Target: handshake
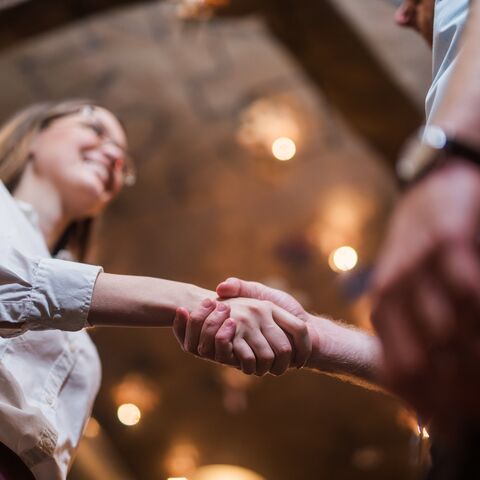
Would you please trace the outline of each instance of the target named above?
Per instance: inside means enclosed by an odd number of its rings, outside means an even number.
[[[306,367],[330,374],[345,376],[355,383],[372,386],[381,384],[381,346],[377,337],[358,329],[321,317],[310,314],[288,293],[257,283],[231,278],[217,286],[218,301],[207,299],[191,313],[182,307],[177,309],[173,327],[175,335],[183,350],[200,357],[241,369],[244,373],[262,376],[266,374],[281,375],[289,369]]]
[[[268,373],[280,375],[290,368],[300,368],[306,366],[311,358],[313,341],[315,331],[310,324],[310,316],[294,298],[286,293],[255,282],[247,282],[231,277],[216,288],[219,301],[205,299],[198,308],[191,312],[183,308],[177,309],[173,326],[175,335],[183,350],[206,359],[240,368],[244,373],[262,376]]]

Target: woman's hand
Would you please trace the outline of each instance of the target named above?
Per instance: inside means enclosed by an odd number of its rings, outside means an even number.
[[[238,297],[256,299],[271,302],[304,322],[309,334],[312,344],[312,352],[305,366],[319,371],[348,377],[350,381],[371,388],[376,388],[380,383],[379,373],[382,361],[380,344],[377,338],[357,329],[337,323],[327,318],[309,314],[293,296],[283,291],[269,287],[257,282],[247,281],[236,278],[229,278],[218,286],[216,290],[219,297],[224,300]],[[223,319],[213,314],[208,319],[209,325],[201,330],[199,343],[202,347],[202,357],[214,358],[225,341],[226,328],[233,328]],[[207,340],[210,331],[217,332],[214,345]]]
[[[239,298],[220,303],[205,300],[200,307],[190,315],[183,309],[178,309],[174,324],[174,330],[177,338],[185,351],[226,364],[235,365],[237,359],[241,369],[248,374],[264,375],[269,372],[279,376],[292,366],[303,367],[311,355],[312,343],[305,322],[279,307],[268,301]]]

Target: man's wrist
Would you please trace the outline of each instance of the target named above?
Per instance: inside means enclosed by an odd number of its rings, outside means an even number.
[[[417,182],[444,165],[459,159],[470,163],[480,170],[480,148],[476,147],[475,143],[470,143],[460,136],[451,130],[446,130],[438,125],[429,125],[421,129],[407,141],[404,151],[397,163],[397,173],[399,178],[404,185],[410,185]]]
[[[328,374],[350,376],[375,385],[380,384],[381,346],[378,338],[363,331],[325,318],[312,316],[307,324],[311,333],[313,347],[311,356],[308,361],[306,367],[321,371]]]

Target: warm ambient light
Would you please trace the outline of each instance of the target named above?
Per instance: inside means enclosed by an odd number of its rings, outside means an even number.
[[[424,439],[429,439],[430,436],[429,433],[425,427],[421,428],[423,427],[418,426],[418,432],[420,437]]]
[[[119,407],[117,411],[117,416],[121,423],[127,426],[132,426],[138,424],[141,418],[141,413],[139,408],[135,405],[130,403],[131,404],[124,404]]]
[[[296,146],[295,142],[291,139],[287,137],[280,137],[273,142],[272,147],[272,152],[275,158],[281,161],[286,161],[291,160],[295,156],[296,152]]]
[[[166,480],[188,480],[187,477],[170,477]]]
[[[343,246],[338,248],[331,253],[329,259],[329,264],[332,269],[337,272],[344,272],[352,270],[356,265],[358,261],[358,256],[356,251],[352,247],[348,246]]]
[[[95,418],[91,417],[88,422],[85,429],[84,434],[87,438],[95,438],[99,435],[100,431],[100,426],[98,422],[97,422]]]
[[[191,480],[265,480],[264,478],[252,471],[241,467],[226,465],[210,465],[208,466],[200,467],[191,478]]]

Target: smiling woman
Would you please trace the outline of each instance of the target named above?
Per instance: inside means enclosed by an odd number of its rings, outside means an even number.
[[[125,184],[131,184],[134,178],[134,170],[128,155],[126,135],[119,120],[108,110],[82,100],[35,105],[17,114],[0,129],[0,384],[0,480],[30,480],[33,474],[37,480],[64,480],[92,407],[100,382],[100,364],[97,352],[85,330],[89,326],[132,326],[165,327],[173,324],[177,307],[183,306],[192,311],[208,298],[208,308],[222,308],[246,323],[241,338],[243,348],[231,362],[248,360],[254,351],[259,365],[257,371],[267,371],[273,364],[274,353],[289,342],[287,334],[294,338],[297,351],[295,358],[291,349],[282,352],[282,370],[305,363],[310,353],[311,343],[303,321],[263,300],[235,299],[217,306],[215,293],[196,286],[161,279],[107,274],[100,267],[52,258],[61,250],[71,252],[79,261],[85,258],[91,223],[117,195]],[[230,339],[235,332],[235,324],[227,324],[225,331]],[[267,343],[262,333],[262,327],[270,331]]]
[[[99,213],[121,189],[122,183],[131,184],[135,177],[134,166],[126,151],[126,136],[118,120],[108,111],[99,107],[94,107],[87,100],[72,100],[55,104],[45,103],[32,106],[14,116],[0,132],[0,177],[9,191],[14,192],[18,200],[31,204],[37,204],[40,197],[43,208],[49,212],[53,206],[47,203],[57,201],[51,193],[44,195],[52,183],[62,199],[61,206],[65,214],[65,220],[59,227],[63,233],[59,236],[57,231],[53,231],[47,241],[50,250],[55,253],[67,247],[79,260],[84,260],[93,216]]]

